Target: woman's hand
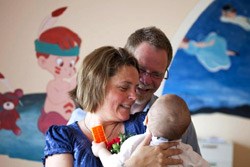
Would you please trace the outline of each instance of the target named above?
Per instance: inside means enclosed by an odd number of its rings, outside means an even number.
[[[151,135],[149,134],[137,148],[129,159],[125,162],[125,166],[128,167],[139,167],[137,166],[152,167],[150,166],[160,167],[169,165],[173,165],[182,164],[182,160],[180,159],[174,159],[170,157],[182,153],[182,151],[183,150],[170,148],[170,147],[179,145],[178,144],[178,142],[169,142],[163,143],[157,146],[149,146],[150,141],[151,139]]]

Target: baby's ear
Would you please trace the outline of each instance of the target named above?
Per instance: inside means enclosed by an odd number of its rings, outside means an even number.
[[[146,127],[148,123],[148,114],[145,118],[144,122],[143,123]]]

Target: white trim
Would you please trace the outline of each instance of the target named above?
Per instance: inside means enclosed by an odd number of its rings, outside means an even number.
[[[175,54],[181,41],[185,36],[189,30],[190,28],[200,15],[214,0],[201,0],[187,16],[178,29],[177,32],[174,36],[171,42],[173,49],[173,58],[172,62],[173,62]],[[156,92],[154,93],[158,96],[160,96],[162,94],[165,83],[165,80],[163,80],[160,86]],[[171,63],[170,65],[169,69],[171,67]],[[177,74],[172,74],[175,75],[179,75]],[[171,78],[171,73],[170,76]]]

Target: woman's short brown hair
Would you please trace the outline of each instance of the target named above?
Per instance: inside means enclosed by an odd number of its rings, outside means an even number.
[[[81,65],[77,74],[77,85],[75,89],[70,92],[70,95],[75,102],[82,108],[87,111],[94,112],[98,106],[103,102],[105,95],[105,91],[108,80],[117,73],[118,69],[123,66],[132,66],[136,68],[139,74],[139,68],[137,60],[123,48],[115,48],[111,46],[104,46],[95,50],[85,57]]]

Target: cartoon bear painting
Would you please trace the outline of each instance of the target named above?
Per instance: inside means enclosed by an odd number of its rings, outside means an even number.
[[[3,129],[12,131],[15,135],[19,135],[21,134],[21,130],[19,126],[16,123],[19,118],[20,120],[20,116],[16,108],[19,104],[19,99],[23,96],[23,92],[21,89],[17,89],[13,92],[9,92],[3,93],[5,94],[0,93],[0,108],[1,106],[0,115],[0,130],[4,130]]]

